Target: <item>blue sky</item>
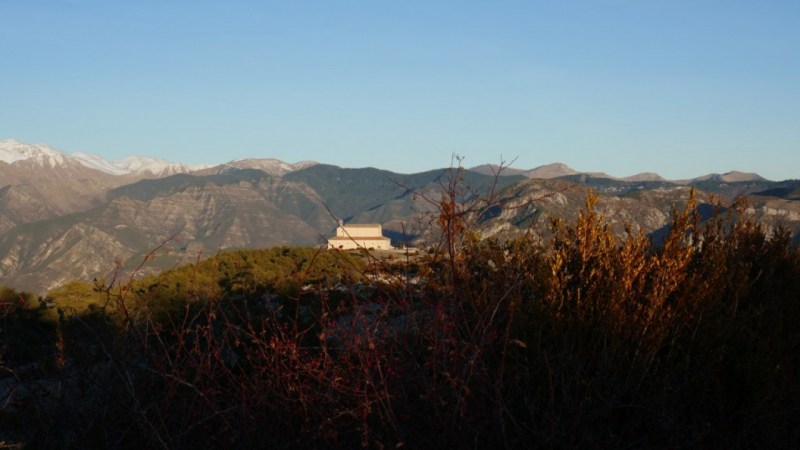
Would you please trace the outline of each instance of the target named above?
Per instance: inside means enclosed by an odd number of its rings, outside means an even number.
[[[674,179],[732,170],[754,171],[773,179],[800,178],[800,1],[706,1],[606,0],[584,1],[232,1],[172,0],[124,2],[67,0],[0,0],[0,137],[47,144],[63,150],[93,152],[110,159],[139,154],[192,163],[215,163],[243,157],[273,157],[287,161],[312,160],[348,167],[377,167],[400,172],[415,172],[449,165],[453,153],[463,155],[467,166],[516,158],[515,167],[527,168],[558,161],[583,171],[603,171],[620,177],[649,170]]]

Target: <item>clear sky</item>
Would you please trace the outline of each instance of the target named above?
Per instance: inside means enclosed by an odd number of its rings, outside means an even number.
[[[449,166],[453,152],[464,156],[466,166],[517,158],[515,167],[528,168],[559,161],[583,171],[603,171],[619,177],[649,170],[670,178],[687,178],[711,172],[753,171],[772,179],[800,178],[800,1],[675,0],[445,1],[368,0],[360,1],[46,0],[0,0],[0,138],[47,144],[68,152],[86,151],[112,159],[138,154],[191,163],[217,163],[244,157],[272,157],[287,161],[312,160],[347,167],[377,167],[405,173]]]

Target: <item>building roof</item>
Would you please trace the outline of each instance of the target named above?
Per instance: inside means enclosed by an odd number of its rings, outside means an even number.
[[[373,223],[375,224],[348,224],[340,225],[340,226],[348,228],[370,228],[381,227],[381,225],[377,223]]]
[[[390,238],[384,236],[364,237],[356,237],[338,236],[328,238],[329,241],[339,240],[348,241],[354,241],[375,240],[390,240]]]

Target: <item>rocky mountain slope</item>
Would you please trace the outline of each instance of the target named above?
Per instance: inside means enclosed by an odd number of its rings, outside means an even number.
[[[275,176],[282,176],[288,173],[310,167],[318,163],[311,161],[303,161],[293,164],[270,158],[252,158],[231,161],[220,165],[210,167],[192,172],[199,175],[223,174],[241,169],[253,169],[260,170],[268,174]]]
[[[159,270],[172,265],[210,255],[226,248],[265,247],[280,245],[312,245],[319,242],[318,230],[308,223],[319,224],[326,213],[319,200],[308,188],[254,171],[234,177],[217,176],[201,177],[178,175],[164,179],[143,181],[109,193],[110,200],[98,207],[79,213],[16,227],[0,239],[0,283],[36,290],[49,289],[70,280],[107,276],[119,267],[129,269],[139,264],[150,250],[164,244],[148,266],[152,270]],[[335,226],[330,218],[328,228]],[[163,185],[153,187],[149,183]]]
[[[671,180],[666,179],[657,173],[645,172],[623,177],[617,177],[601,172],[580,172],[562,163],[552,163],[527,170],[509,167],[500,168],[498,165],[490,164],[479,165],[469,170],[488,175],[497,174],[502,176],[517,175],[523,175],[528,178],[539,179],[568,178],[584,184],[608,184],[612,182],[628,182],[632,183],[645,182],[659,182],[677,185],[706,186],[718,186],[724,184],[751,183],[752,186],[762,186],[772,182],[755,173],[732,171],[721,174],[715,173],[708,174],[689,179]]]
[[[49,155],[41,155],[28,159],[20,159],[9,162],[0,160],[0,233],[7,231],[17,225],[48,219],[87,209],[100,204],[103,200],[107,191],[123,182],[108,174],[84,166],[71,160],[54,158]]]
[[[109,190],[102,205],[78,213],[16,226],[0,238],[0,284],[38,291],[49,289],[70,280],[105,277],[119,268],[129,270],[143,261],[150,250],[163,245],[148,264],[148,270],[158,270],[232,248],[259,248],[283,245],[315,245],[324,242],[334,229],[338,218],[387,223],[389,232],[403,229],[398,223],[405,220],[410,221],[430,207],[422,198],[414,196],[414,192],[437,192],[444,171],[432,171],[409,176],[373,169],[344,169],[332,166],[314,165],[280,178],[255,169],[236,169],[213,175],[180,174],[158,179],[148,179]],[[467,172],[463,178],[477,188],[483,188],[494,182],[492,177]],[[506,185],[516,181],[510,178],[502,181]]]
[[[752,174],[734,172],[678,182],[665,180],[656,174],[639,174],[622,180],[598,173],[580,173],[560,163],[529,170],[510,170],[495,178],[496,167],[485,165],[473,171],[436,170],[413,174],[400,174],[372,168],[350,169],[307,162],[291,164],[272,159],[239,160],[189,173],[188,166],[129,160],[127,164],[112,164],[98,157],[69,155],[44,146],[2,140],[0,144],[0,284],[40,292],[74,279],[106,278],[116,271],[129,271],[147,258],[146,271],[156,271],[232,248],[268,247],[279,245],[316,245],[332,233],[339,218],[351,222],[379,222],[395,243],[408,242],[428,246],[436,243],[435,213],[443,190],[458,176],[458,201],[463,205],[478,203],[494,192],[495,205],[469,217],[475,230],[485,237],[504,239],[532,232],[540,239],[547,239],[551,217],[574,220],[590,188],[601,194],[597,206],[618,236],[637,229],[658,239],[669,223],[671,207],[685,203],[691,186],[700,190],[701,214],[708,218],[716,201],[726,204],[740,194],[748,194],[751,201],[746,213],[762,220],[771,230],[785,225],[800,241],[800,181],[773,182]],[[138,170],[146,166],[153,168],[146,177]]]
[[[29,144],[14,140],[0,141],[0,233],[7,232],[15,226],[88,210],[105,202],[107,193],[112,189],[144,179],[158,179],[177,174],[194,173],[215,174],[245,168],[256,168],[270,174],[278,176],[315,164],[311,162],[291,164],[272,159],[250,159],[235,161],[214,167],[189,165],[140,156],[134,156],[110,162],[99,156],[80,152],[69,154],[42,144]]]
[[[132,156],[114,161],[108,161],[100,156],[81,152],[70,154],[64,152],[43,144],[30,144],[11,139],[0,141],[0,161],[12,164],[22,161],[27,161],[31,166],[52,169],[78,165],[114,176],[124,176],[128,180],[147,177],[161,177],[179,173],[184,173],[205,168],[208,166],[192,166],[144,156]]]
[[[131,156],[113,161],[109,161],[98,155],[81,152],[69,154],[43,144],[30,144],[11,139],[0,141],[0,162],[11,164],[21,161],[27,161],[30,167],[47,168],[60,168],[77,165],[117,177],[119,184],[129,183],[145,178],[161,178],[175,174],[196,172],[202,175],[218,174],[234,169],[258,169],[272,175],[278,176],[316,164],[312,161],[304,161],[293,164],[270,158],[258,158],[240,159],[217,165],[192,165],[144,156]]]

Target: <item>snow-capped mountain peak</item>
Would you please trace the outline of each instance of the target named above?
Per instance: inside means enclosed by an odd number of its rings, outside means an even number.
[[[28,161],[46,167],[53,168],[67,164],[68,158],[66,154],[43,144],[27,144],[11,139],[9,140],[0,141],[0,161],[12,164],[22,161]]]
[[[317,164],[312,161],[303,161],[293,164],[270,158],[241,159],[220,165],[189,165],[146,156],[132,156],[112,161],[107,160],[99,155],[83,152],[77,152],[70,154],[60,151],[43,144],[29,144],[11,139],[0,141],[0,161],[10,164],[24,162],[40,167],[55,168],[69,165],[75,167],[84,167],[117,176],[150,177],[158,178],[181,173],[188,173],[208,169],[220,171],[235,169],[257,169],[278,176]]]
[[[226,164],[232,167],[243,169],[247,168],[252,169],[259,169],[271,174],[280,175],[293,171],[294,169],[293,165],[276,159],[268,158],[255,158],[251,159],[241,159],[232,161]]]
[[[10,164],[19,164],[23,162],[28,165],[33,165],[46,168],[54,168],[77,164],[81,166],[117,176],[127,175],[154,176],[158,177],[197,170],[208,167],[207,165],[192,166],[144,156],[133,156],[111,162],[98,155],[82,152],[77,152],[69,154],[43,144],[30,144],[11,139],[0,141],[0,161]]]
[[[179,163],[176,163],[161,159],[143,156],[132,156],[111,162],[113,166],[127,174],[151,174],[157,176],[165,176],[180,173],[190,172],[197,169],[195,167]]]
[[[128,173],[124,168],[118,167],[113,163],[106,160],[100,156],[88,153],[81,152],[71,153],[70,156],[84,166],[90,168],[114,175],[124,175]]]

